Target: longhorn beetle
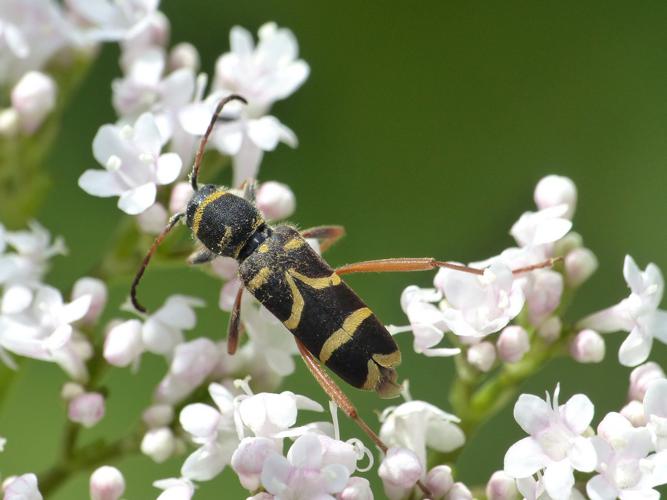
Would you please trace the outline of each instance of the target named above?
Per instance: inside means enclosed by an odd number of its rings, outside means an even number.
[[[348,264],[334,270],[310,247],[304,238],[315,238],[321,241],[321,250],[325,250],[345,233],[341,226],[320,226],[300,232],[290,225],[269,226],[254,204],[255,182],[246,182],[240,195],[221,186],[198,184],[198,174],[207,141],[225,104],[233,100],[248,104],[242,96],[230,95],[219,102],[198,148],[190,177],[194,192],[185,212],[175,214],[153,243],[134,279],[131,288],[131,300],[137,310],[147,312],[136,297],[137,287],[152,256],[163,239],[182,218],[203,247],[190,256],[189,262],[193,264],[207,263],[219,256],[233,257],[239,262],[239,274],[245,288],[293,333],[300,353],[311,373],[333,401],[368,434],[380,449],[386,451],[386,446],[358,414],[351,401],[321,367],[321,362],[350,385],[364,390],[375,391],[382,397],[394,397],[400,392],[395,368],[401,361],[400,351],[388,331],[361,299],[341,279],[340,275],[363,272],[420,271],[443,267],[480,275],[482,270],[427,258],[392,258]],[[238,345],[242,287],[236,296],[228,327],[228,352],[233,355]],[[519,273],[552,265],[551,260],[513,271]]]

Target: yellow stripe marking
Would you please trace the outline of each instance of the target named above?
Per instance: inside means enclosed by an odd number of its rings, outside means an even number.
[[[194,216],[193,223],[193,232],[197,235],[199,231],[199,227],[201,223],[203,216],[205,208],[211,203],[227,193],[226,191],[219,190],[221,191],[216,191],[208,196],[201,202],[196,211]]]
[[[312,278],[304,275],[293,269],[289,269],[289,274],[300,281],[311,287],[315,289],[322,289],[326,288],[330,286],[335,286],[341,284],[341,278],[334,272],[329,276]]]
[[[373,354],[372,359],[378,364],[384,367],[388,368],[396,366],[401,363],[401,351],[397,350],[393,352],[388,354]]]
[[[285,327],[291,330],[296,328],[300,321],[304,305],[304,300],[293,279],[287,271],[285,277],[290,289],[293,301],[290,316],[284,323]]]
[[[342,327],[331,334],[324,343],[319,354],[320,361],[326,363],[337,349],[352,339],[354,334],[364,320],[373,314],[369,308],[365,307],[352,312],[344,321]]]
[[[265,243],[264,243],[259,246],[258,251],[261,253],[267,253],[269,250],[269,246]]]
[[[247,286],[249,291],[253,292],[257,289],[264,285],[271,274],[270,268],[266,267],[262,267],[258,272],[249,282]]]
[[[302,238],[297,236],[288,241],[284,246],[284,250],[289,251],[294,250],[299,248],[305,244],[305,240]]]
[[[377,365],[373,360],[369,360],[367,364],[368,373],[365,381],[361,389],[368,390],[376,390],[380,381],[381,377],[380,371]]]

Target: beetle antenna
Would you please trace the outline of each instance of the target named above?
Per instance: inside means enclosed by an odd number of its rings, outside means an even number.
[[[220,119],[220,113],[226,104],[233,100],[237,100],[247,105],[247,100],[241,96],[236,94],[232,94],[220,100],[217,106],[205,133],[200,142],[198,149],[196,153],[192,171],[190,175],[190,181],[192,186],[195,191],[198,191],[198,184],[197,179],[205,147],[216,122]]]
[[[163,240],[176,224],[185,214],[183,213],[178,213],[172,216],[167,225],[156,238],[148,252],[144,258],[141,266],[134,277],[131,287],[130,295],[133,306],[139,311],[144,313],[148,310],[137,300],[137,287],[149,263],[151,258]]]

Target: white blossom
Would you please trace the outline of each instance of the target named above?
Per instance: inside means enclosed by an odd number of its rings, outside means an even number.
[[[654,338],[667,344],[667,312],[658,308],[662,298],[664,287],[664,282],[661,271],[655,264],[650,263],[643,272],[638,267],[633,259],[628,255],[625,259],[623,271],[624,277],[632,293],[625,299],[615,305],[591,315],[580,321],[578,327],[591,328],[601,333],[613,332],[621,330],[629,332],[619,351],[619,361],[626,366],[635,366],[644,362],[649,356]]]
[[[534,199],[537,206],[540,210],[564,204],[569,208],[563,215],[566,219],[572,219],[576,208],[577,196],[577,191],[576,186],[570,178],[556,175],[548,175],[540,180],[536,186],[534,193]]]
[[[38,488],[38,484],[36,474],[28,473],[17,477],[9,478],[3,483],[4,495],[4,500],[42,500],[43,498]]]
[[[656,362],[650,361],[638,366],[632,370],[629,377],[630,381],[628,393],[628,399],[631,400],[643,401],[647,390],[653,383],[656,379],[665,379],[665,374],[662,368]]]
[[[150,458],[157,463],[162,463],[171,457],[174,453],[176,446],[175,438],[172,430],[168,427],[158,427],[147,431],[143,437],[140,447],[142,453]]]
[[[126,213],[136,215],[147,209],[156,201],[157,185],[171,184],[181,172],[182,162],[176,153],[160,153],[164,143],[155,118],[151,113],[143,113],[132,126],[126,125],[121,127],[107,124],[100,128],[93,142],[93,152],[96,159],[107,170],[86,170],[79,179],[79,186],[90,195],[104,197],[119,196],[118,207]]]
[[[562,204],[542,209],[537,212],[525,212],[511,228],[510,233],[521,247],[531,247],[543,245],[555,242],[565,236],[572,226],[572,222],[566,217],[569,209],[568,204]]]
[[[389,448],[378,469],[378,474],[382,480],[385,493],[390,500],[400,500],[406,497],[410,491],[414,488],[417,482],[424,474],[424,470],[425,464],[421,462],[414,452],[405,448],[392,447]]]
[[[583,436],[593,418],[594,406],[585,395],[579,394],[572,397],[563,405],[558,405],[559,386],[557,386],[551,402],[548,393],[546,402],[534,395],[521,394],[514,408],[514,418],[530,436],[514,444],[505,454],[504,472],[515,478],[526,478],[544,469],[544,486],[547,493],[554,499],[569,498],[574,484],[573,470],[591,472],[596,464],[597,456],[590,439]]]

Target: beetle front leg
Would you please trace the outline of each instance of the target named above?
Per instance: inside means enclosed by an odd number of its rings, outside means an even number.
[[[210,262],[219,256],[206,248],[200,248],[194,252],[189,256],[187,260],[189,264],[194,265],[198,265]]]

